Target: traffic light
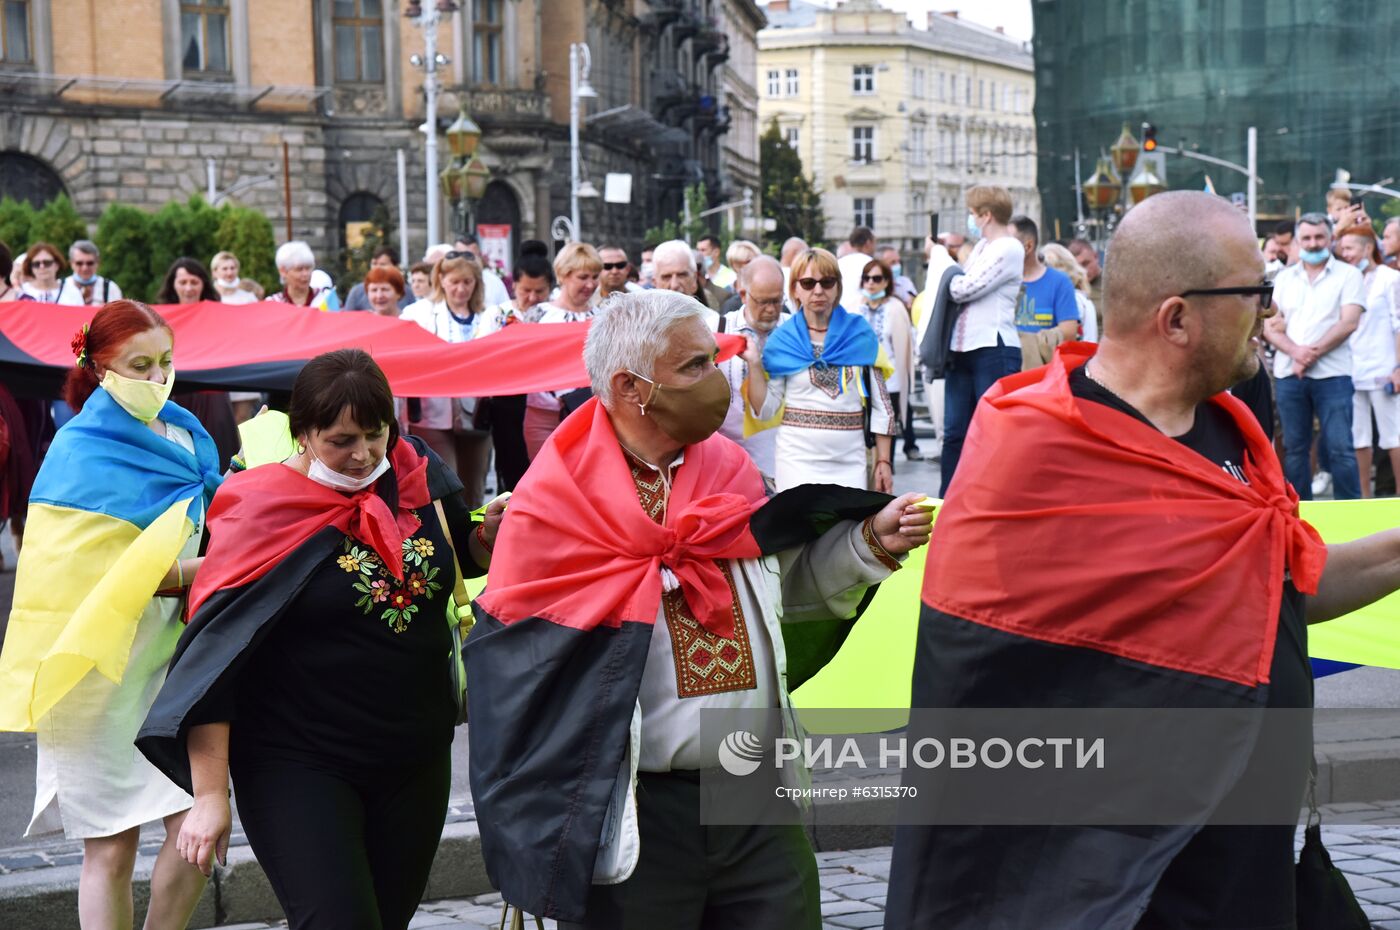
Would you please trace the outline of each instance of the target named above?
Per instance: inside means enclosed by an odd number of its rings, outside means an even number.
[[[1152,123],[1144,122],[1142,125],[1142,131],[1143,135],[1142,148],[1143,152],[1153,152],[1157,149],[1156,128]]]

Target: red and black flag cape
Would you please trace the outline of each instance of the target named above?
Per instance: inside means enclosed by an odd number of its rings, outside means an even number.
[[[208,511],[209,549],[190,593],[190,621],[178,642],[166,679],[135,742],[152,763],[186,791],[192,791],[186,744],[189,727],[202,721],[210,707],[228,707],[238,673],[312,577],[348,535],[374,550],[397,579],[403,577],[403,542],[420,524],[411,511],[461,490],[460,481],[414,436],[397,441],[389,452],[392,468],[374,485],[350,496],[310,481],[285,466],[267,465],[232,475],[223,484]],[[443,678],[445,694],[449,675],[444,659]]]
[[[641,507],[627,463],[604,407],[591,399],[560,425],[517,487],[494,550],[488,588],[473,602],[477,622],[466,643],[471,783],[489,878],[509,902],[540,916],[582,920],[609,799],[629,742],[628,734],[662,594],[661,566],[671,569],[695,615],[706,628],[721,635],[733,635],[732,594],[715,560],[753,558],[804,544],[843,519],[862,519],[889,502],[889,496],[820,484],[791,490],[766,502],[760,475],[742,449],[719,434],[686,448],[670,494],[664,525],[654,522]],[[833,618],[785,627],[789,687],[794,687],[831,659],[856,618]]]
[[[1048,366],[1002,379],[982,398],[933,537],[924,580],[912,691],[914,709],[999,708],[1252,708],[1265,706],[1287,580],[1300,592],[1315,593],[1327,555],[1319,535],[1298,517],[1298,501],[1267,438],[1245,404],[1227,393],[1214,397],[1244,437],[1246,483],[1132,415],[1072,395],[1068,375],[1091,357],[1095,348],[1070,343]],[[1114,926],[1149,894],[1174,854],[1194,831],[1163,830],[1147,835],[1066,827],[901,827],[897,832],[887,927]],[[1258,731],[1219,747],[1222,767],[1242,771]]]
[[[449,345],[413,322],[364,312],[331,313],[271,302],[232,306],[210,301],[187,305],[162,305],[154,307],[174,328],[177,389],[289,391],[304,362],[327,351],[351,347],[368,350],[385,373],[397,397],[500,396],[577,388],[589,384],[581,354],[588,323],[555,324],[547,327],[511,326],[487,337]],[[0,378],[19,395],[55,397],[73,360],[70,344],[74,333],[97,312],[95,307],[73,307],[28,301],[0,303]],[[720,333],[721,360],[743,349],[744,337]]]

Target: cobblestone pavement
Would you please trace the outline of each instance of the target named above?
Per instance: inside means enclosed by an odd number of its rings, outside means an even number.
[[[1368,826],[1367,821],[1395,819],[1400,812],[1400,801],[1380,805],[1338,804],[1324,809],[1324,842],[1336,865],[1343,871],[1376,930],[1400,930],[1400,826]],[[882,927],[890,864],[891,847],[818,853],[824,930],[860,930]],[[495,930],[501,923],[501,898],[497,893],[468,899],[435,902],[422,905],[409,930]],[[218,930],[272,930],[286,925],[257,923],[223,927]],[[544,927],[554,930],[555,923],[546,919]],[[1296,844],[1301,846],[1301,831]]]

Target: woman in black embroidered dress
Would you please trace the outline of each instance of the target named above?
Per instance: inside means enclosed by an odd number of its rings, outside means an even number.
[[[265,465],[231,477],[210,511],[211,545],[201,577],[211,579],[191,597],[193,619],[178,648],[169,677],[137,744],[177,782],[189,781],[197,800],[178,841],[183,857],[207,871],[226,848],[230,823],[227,790],[229,773],[250,843],[294,928],[406,928],[421,898],[446,815],[456,706],[449,671],[451,622],[447,619],[459,562],[469,574],[483,574],[502,510],[498,504],[474,530],[456,477],[420,440],[398,436],[390,387],[376,364],[360,350],[340,350],[309,361],[295,383],[288,416],[301,451],[281,464]]]

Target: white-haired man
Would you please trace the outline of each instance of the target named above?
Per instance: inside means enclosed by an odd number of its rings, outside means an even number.
[[[756,343],[760,352],[767,337],[787,316],[784,304],[784,278],[782,266],[770,256],[760,255],[744,263],[736,283],[741,305],[720,318],[719,332],[743,335]],[[718,364],[728,379],[732,394],[731,407],[719,432],[743,447],[760,471],[769,487],[773,487],[776,471],[777,429],[759,429],[746,436],[756,423],[746,430],[743,388],[749,369],[741,354]]]
[[[769,928],[816,930],[821,923],[815,860],[800,826],[728,826],[700,821],[701,769],[714,769],[719,742],[701,742],[702,711],[789,717],[788,690],[832,655],[867,591],[899,566],[898,558],[928,540],[931,519],[912,494],[898,499],[828,486],[798,488],[767,501],[759,472],[737,446],[716,432],[729,408],[729,385],[715,365],[716,341],[694,299],[651,291],[614,297],[595,317],[583,352],[595,397],[560,425],[513,493],[510,514],[494,548],[492,580],[475,605],[477,621],[466,647],[471,707],[471,781],[488,873],[507,901],[568,927]],[[813,521],[821,510],[846,519]]]
[[[699,275],[696,254],[687,243],[680,240],[669,240],[657,246],[653,254],[656,288],[681,293],[699,300],[709,311],[701,315],[713,332],[717,328],[720,316],[716,308],[707,301],[704,287]]]
[[[122,299],[123,295],[121,289],[116,282],[97,274],[100,257],[98,246],[90,240],[82,239],[74,242],[69,248],[69,261],[73,274],[62,279],[57,300],[58,304],[101,306],[109,302]]]

